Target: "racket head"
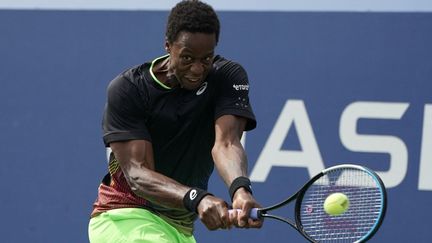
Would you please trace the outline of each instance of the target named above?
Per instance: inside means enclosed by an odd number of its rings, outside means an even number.
[[[387,196],[384,184],[378,175],[371,170],[363,166],[348,164],[343,164],[326,169],[314,177],[299,191],[296,202],[295,209],[295,219],[298,230],[307,238],[311,241],[324,242],[363,242],[369,239],[374,235],[381,225],[385,215],[387,202]],[[347,211],[340,215],[336,216],[332,216],[326,213],[323,207],[325,199],[331,194],[337,192],[344,193],[350,201],[350,205]]]

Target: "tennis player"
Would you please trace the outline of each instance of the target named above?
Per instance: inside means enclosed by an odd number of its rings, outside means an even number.
[[[112,149],[109,161],[108,172],[100,184],[89,224],[89,238],[91,243],[100,242],[196,242],[193,234],[194,222],[198,217],[209,230],[228,229],[232,227],[259,228],[263,223],[247,218],[252,207],[260,207],[253,197],[247,173],[247,158],[240,141],[243,132],[256,127],[256,121],[248,98],[249,87],[247,74],[240,65],[215,54],[215,48],[219,40],[220,24],[216,13],[208,4],[194,0],[179,2],[171,11],[167,22],[165,47],[167,54],[151,61],[128,69],[112,80],[108,87],[106,108],[103,119],[104,144]],[[227,186],[232,202],[228,203],[207,191],[208,181],[215,166]],[[243,211],[229,214],[229,205]]]

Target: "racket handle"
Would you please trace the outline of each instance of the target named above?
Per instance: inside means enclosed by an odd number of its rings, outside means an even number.
[[[250,216],[250,218],[255,220],[259,219],[258,212],[258,208],[252,208],[250,212],[249,218]],[[230,215],[235,212],[233,211],[235,210],[239,213],[243,210],[239,209],[230,209],[229,212]]]

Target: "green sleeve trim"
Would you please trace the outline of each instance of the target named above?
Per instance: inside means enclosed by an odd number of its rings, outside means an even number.
[[[172,89],[171,88],[164,84],[159,80],[158,79],[155,75],[152,70],[153,70],[154,64],[158,61],[169,56],[169,54],[162,56],[157,58],[152,61],[150,68],[150,70],[149,70],[151,75],[155,82],[159,84],[162,87],[168,90]]]

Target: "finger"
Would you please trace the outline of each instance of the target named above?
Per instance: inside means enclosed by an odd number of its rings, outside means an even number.
[[[221,216],[220,220],[221,226],[222,229],[226,229],[230,228],[229,214],[228,213],[225,215]]]
[[[212,231],[216,230],[220,227],[220,223],[219,225],[214,219],[206,219],[208,220],[204,221],[203,222],[207,228],[208,229]]]
[[[238,216],[238,225],[241,227],[247,227],[248,223],[249,215],[250,211],[250,207],[245,206],[239,213]]]
[[[209,230],[213,231],[223,227],[223,224],[218,214],[217,215],[217,211],[213,211],[213,213],[209,212],[206,212],[201,219],[204,224]]]
[[[229,210],[229,224],[230,228],[233,226],[237,226],[236,221],[237,223],[238,210]]]
[[[221,222],[222,226],[220,227],[223,229],[227,229],[231,228],[232,223],[231,220],[231,216],[227,206],[227,204],[225,201],[224,204],[220,207],[218,209],[219,218]]]
[[[215,224],[211,223],[205,223],[204,221],[204,223],[208,230],[213,231],[218,229],[218,228]]]
[[[248,222],[249,227],[254,228],[260,228],[262,227],[263,221],[261,220],[257,220],[249,219]]]

